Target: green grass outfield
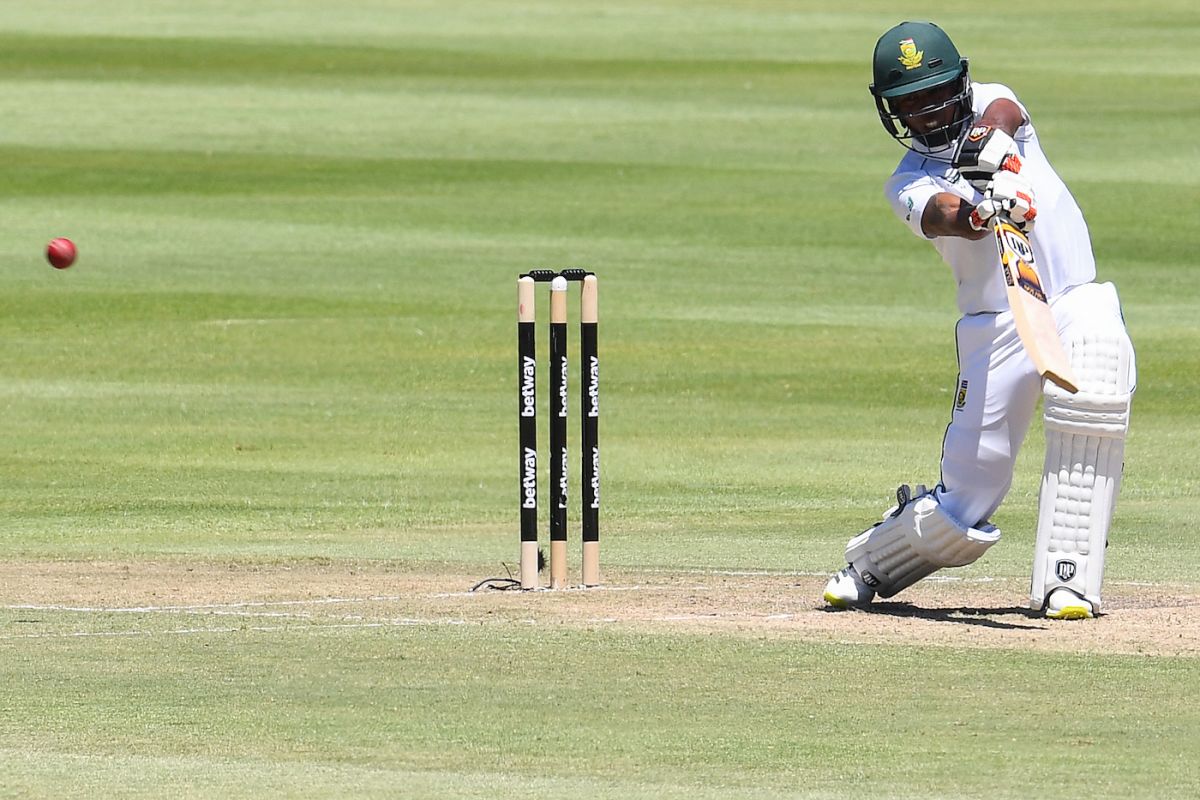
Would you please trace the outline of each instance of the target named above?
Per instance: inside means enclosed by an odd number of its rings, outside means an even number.
[[[1108,573],[1113,582],[1200,586],[1200,307],[1197,145],[1200,14],[1193,2],[1065,2],[1020,9],[904,9],[888,3],[743,2],[174,0],[62,0],[0,9],[0,559],[13,563],[228,564],[269,571],[310,564],[359,565],[459,576],[454,592],[516,560],[515,275],[534,266],[586,265],[601,275],[603,566],[666,573],[751,571],[788,577],[837,568],[844,540],[883,510],[897,482],[932,482],[952,400],[954,300],[948,269],[890,215],[880,187],[903,151],[882,132],[866,89],[875,38],[904,16],[935,16],[971,59],[976,79],[1009,83],[1032,112],[1045,148],[1088,217],[1102,278],[1119,284],[1141,377]],[[0,613],[0,797],[491,797],[562,794],[580,798],[1200,796],[1200,662],[1194,657],[838,643],[804,638],[513,625],[262,631],[172,637],[173,620],[66,612],[39,617],[43,638],[10,593]],[[1024,581],[1031,553],[1042,434],[1034,429],[999,524],[1006,540],[963,575]],[[80,263],[60,274],[42,260],[45,241],[63,234],[80,245]]]

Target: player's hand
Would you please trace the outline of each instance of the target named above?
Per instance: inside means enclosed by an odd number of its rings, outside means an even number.
[[[1005,202],[986,196],[981,202],[972,209],[968,218],[971,228],[976,231],[983,231],[989,227],[993,218],[998,214],[1002,214],[1006,209]]]
[[[1035,197],[1030,181],[1017,174],[1001,170],[988,185],[984,198],[971,212],[968,218],[971,229],[981,231],[989,227],[992,220],[997,214],[1003,214],[1020,230],[1027,233],[1031,231],[1037,214]]]
[[[1022,165],[1018,149],[1013,138],[1001,129],[986,125],[976,125],[967,132],[958,143],[952,160],[954,165],[967,180],[978,187],[982,187],[996,173],[1000,170],[1019,173]]]
[[[1026,233],[1031,232],[1037,214],[1036,199],[1031,182],[1026,178],[1016,173],[1002,170],[996,173],[986,192],[987,197],[1001,202],[1005,206],[1004,211],[1016,226]]]

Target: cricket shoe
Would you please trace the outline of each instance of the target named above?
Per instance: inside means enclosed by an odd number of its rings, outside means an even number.
[[[1048,619],[1089,619],[1095,616],[1091,603],[1066,588],[1061,587],[1052,591],[1047,601],[1044,614]]]
[[[853,566],[848,566],[830,578],[825,588],[823,598],[831,607],[843,609],[868,606],[875,597],[875,591],[868,586],[861,578]]]

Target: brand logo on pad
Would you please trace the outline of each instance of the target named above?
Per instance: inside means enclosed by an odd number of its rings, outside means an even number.
[[[1077,569],[1075,562],[1067,560],[1058,560],[1055,565],[1055,574],[1062,582],[1069,582],[1075,576]]]
[[[880,580],[873,575],[870,571],[862,570],[864,571],[860,571],[860,576],[865,584],[873,588],[880,585]]]

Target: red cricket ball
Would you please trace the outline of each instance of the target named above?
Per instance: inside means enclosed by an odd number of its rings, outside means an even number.
[[[46,255],[48,261],[56,269],[66,269],[73,264],[77,256],[77,248],[70,239],[63,237],[52,239],[47,246]]]

